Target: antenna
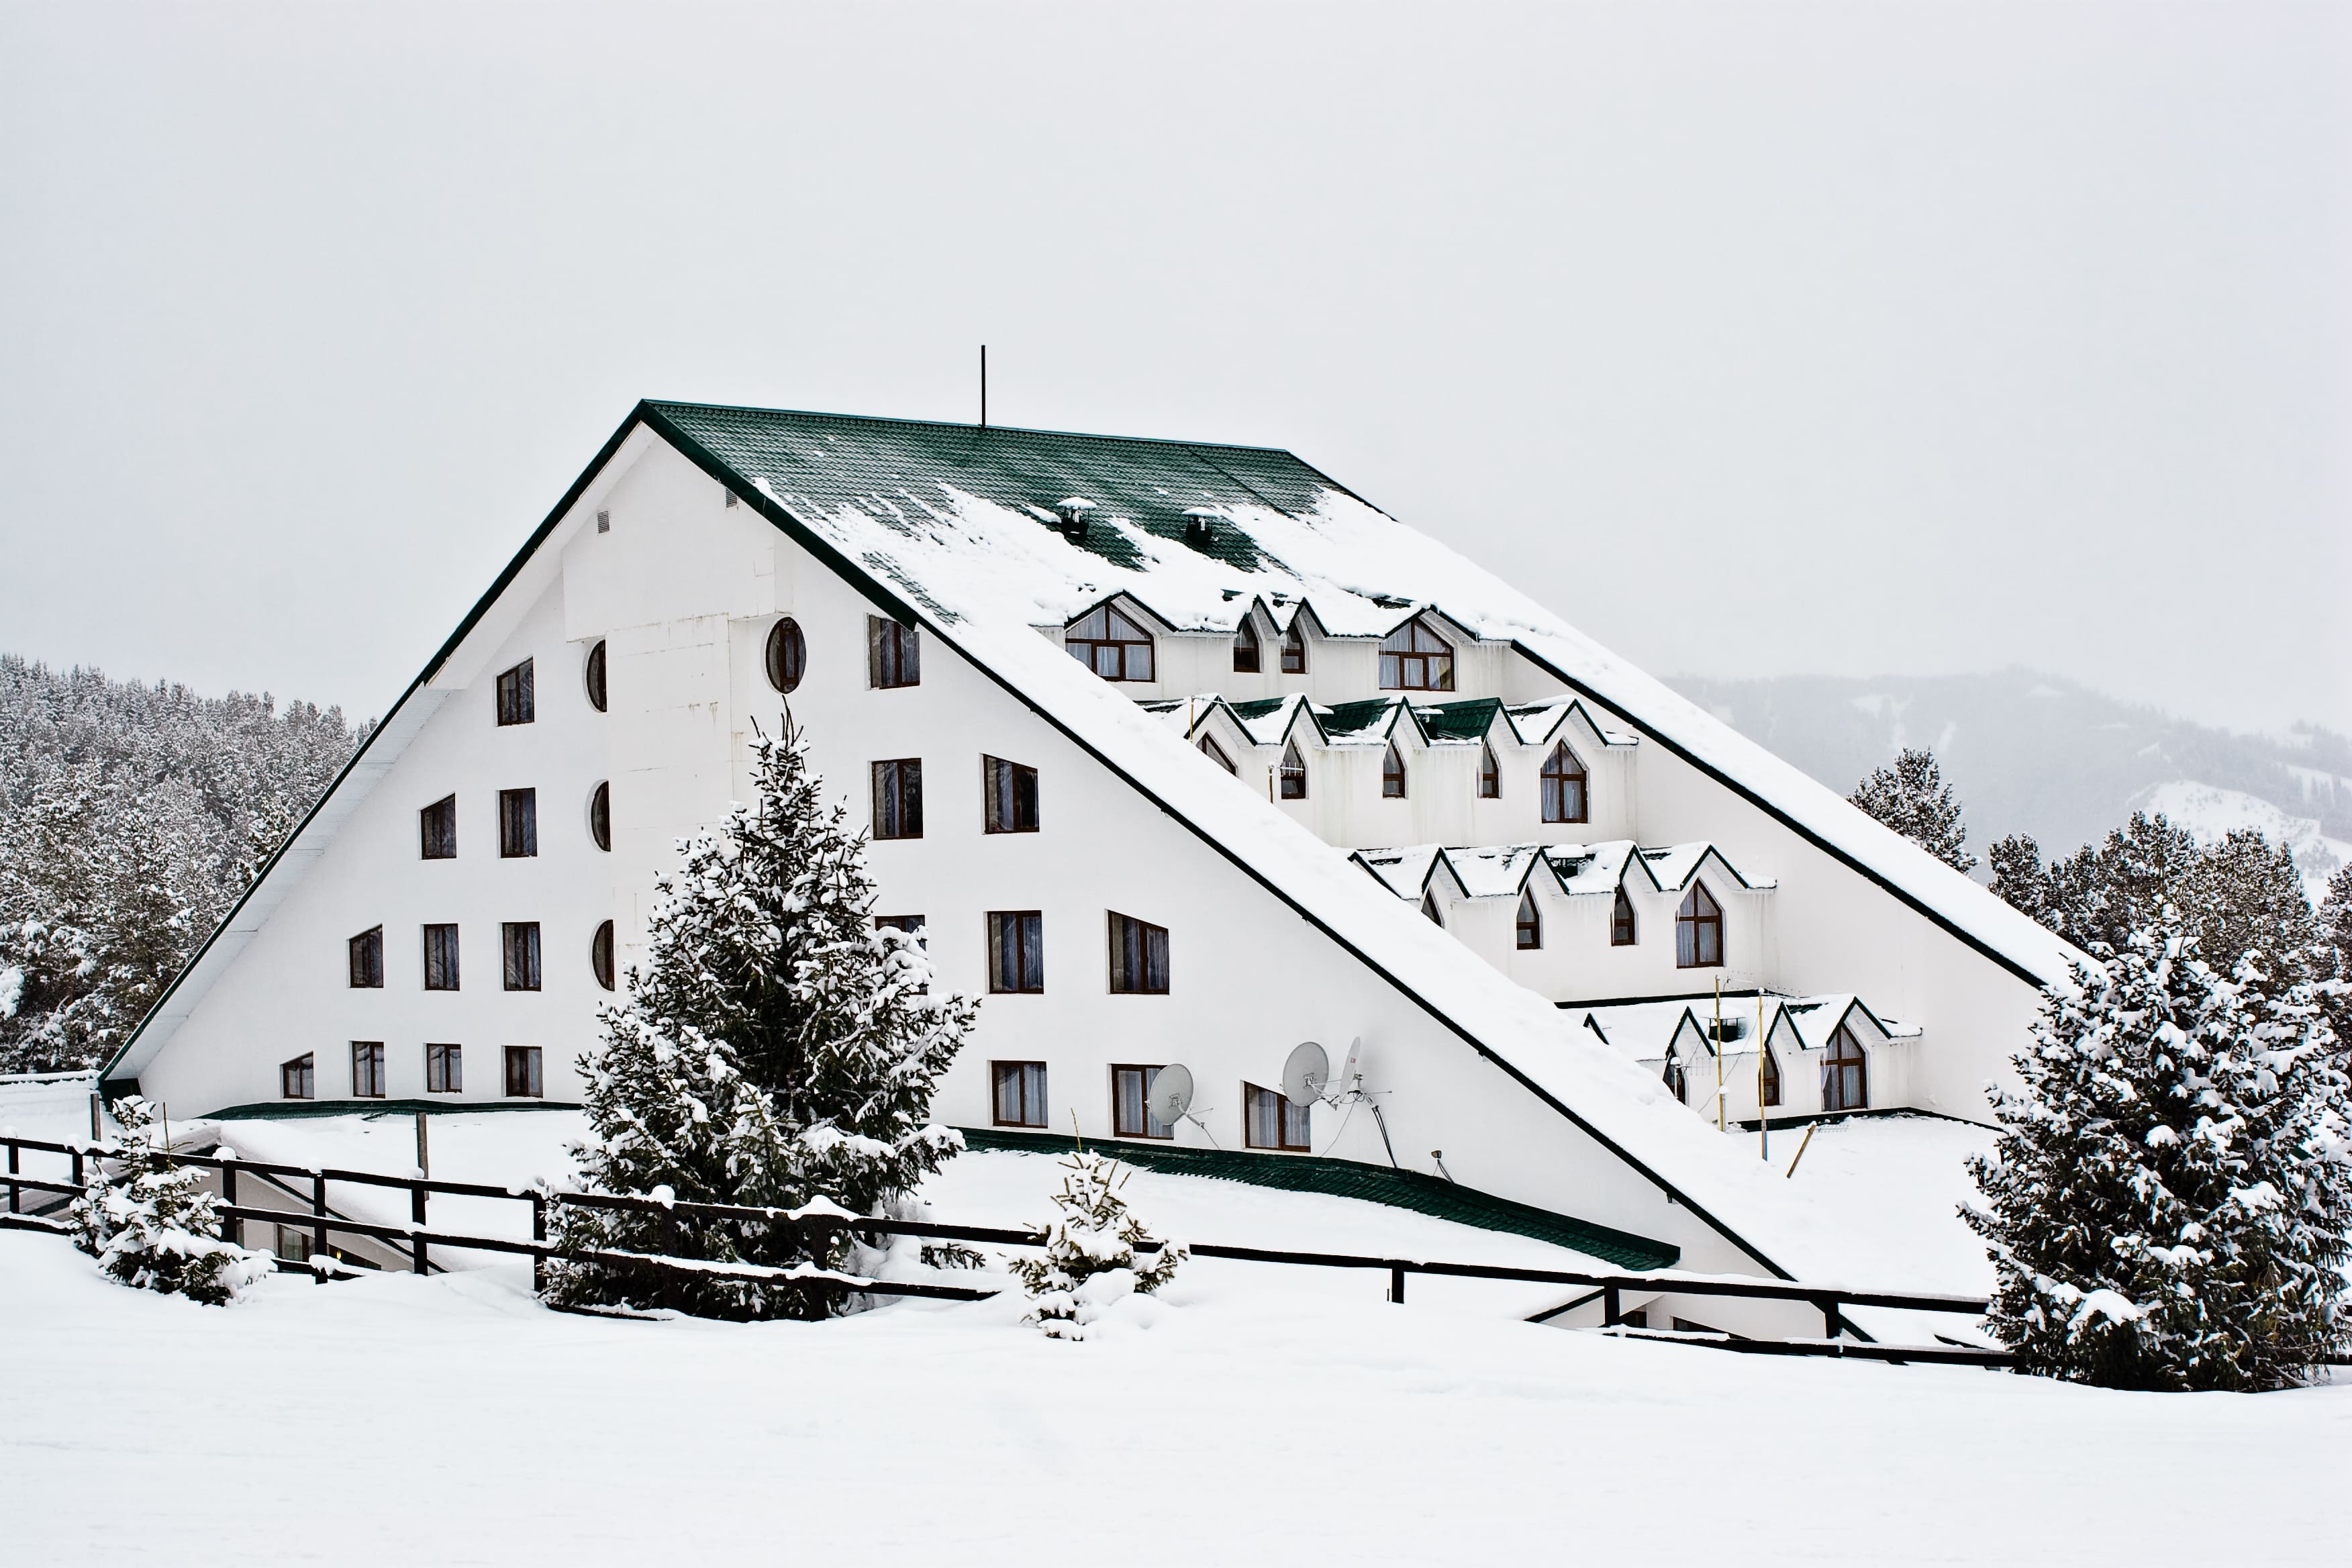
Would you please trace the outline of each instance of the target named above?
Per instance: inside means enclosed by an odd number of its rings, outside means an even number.
[[[988,425],[987,407],[987,346],[983,343],[980,347],[980,428],[986,428]]]
[[[1219,1146],[1204,1121],[1194,1111],[1195,1086],[1190,1070],[1179,1063],[1160,1068],[1146,1084],[1146,1113],[1156,1122],[1171,1127],[1180,1121],[1190,1121],[1206,1135],[1213,1146]]]
[[[1311,1040],[1300,1044],[1290,1053],[1282,1074],[1283,1093],[1293,1104],[1305,1105],[1325,1099],[1330,1078],[1328,1058],[1321,1046]]]

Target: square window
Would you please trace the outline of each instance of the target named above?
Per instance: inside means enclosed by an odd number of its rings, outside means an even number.
[[[528,658],[497,677],[497,723],[501,726],[532,723],[535,716],[533,663]]]
[[[314,1054],[306,1053],[281,1065],[281,1096],[286,1099],[309,1100],[315,1098]]]
[[[1311,1151],[1310,1106],[1294,1104],[1279,1092],[1244,1084],[1244,1142],[1249,1148],[1306,1152]]]
[[[524,788],[499,791],[500,853],[502,858],[528,858],[536,856],[536,816],[535,789]]]
[[[541,990],[541,928],[538,922],[505,922],[502,926],[502,939],[504,989],[510,991],[537,991]]]
[[[983,756],[985,832],[992,834],[1036,832],[1039,828],[1038,777],[1037,769],[992,757]]]
[[[428,1093],[462,1093],[462,1047],[456,1044],[428,1044],[425,1047],[425,1087]]]
[[[282,1260],[298,1263],[307,1262],[313,1254],[314,1237],[311,1231],[282,1224],[274,1226],[275,1255]]]
[[[1046,1066],[1040,1061],[1000,1061],[992,1063],[993,1091],[993,1117],[996,1125],[1039,1128],[1047,1126]]]
[[[1044,991],[1042,952],[1042,914],[1037,911],[997,911],[987,914],[991,992],[1000,994],[1033,994]]]
[[[383,1098],[385,1094],[384,1046],[380,1042],[352,1042],[352,1093],[355,1098]]]
[[[453,795],[422,809],[420,813],[420,824],[423,858],[454,858],[457,855],[457,799]]]
[[[874,922],[876,929],[892,929],[905,932],[913,937],[919,948],[927,948],[927,939],[925,935],[926,919],[923,915],[875,916]]]
[[[541,1068],[542,1054],[541,1047],[505,1047],[505,1094],[516,1098],[543,1098]]]
[[[1108,916],[1110,991],[1114,994],[1165,994],[1169,989],[1169,933],[1167,929],[1113,911]]]
[[[876,689],[911,687],[919,684],[919,641],[918,629],[884,617],[868,616],[869,684]]]
[[[1151,1113],[1149,1101],[1151,1081],[1161,1069],[1160,1066],[1116,1065],[1111,1068],[1114,1097],[1114,1136],[1169,1140],[1174,1137],[1174,1124],[1159,1121]]]
[[[383,927],[379,925],[349,940],[349,983],[352,988],[381,988],[383,984]]]
[[[424,926],[425,989],[455,991],[459,989],[459,947],[457,924],[448,923]]]
[[[873,816],[873,837],[878,840],[923,837],[922,765],[919,759],[898,759],[872,763]]]

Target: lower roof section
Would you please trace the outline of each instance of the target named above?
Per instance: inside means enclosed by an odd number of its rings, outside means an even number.
[[[1680,1259],[1680,1249],[1672,1245],[1509,1200],[1425,1173],[1320,1156],[1197,1149],[1135,1140],[1097,1140],[1094,1146],[1129,1164],[1152,1171],[1235,1182],[1285,1191],[1314,1193],[1372,1202],[1474,1227],[1521,1236],[1571,1249],[1621,1268],[1640,1271],[1669,1268]],[[1070,1150],[1070,1139],[1061,1135],[992,1129],[959,1128],[971,1149],[1062,1154]]]

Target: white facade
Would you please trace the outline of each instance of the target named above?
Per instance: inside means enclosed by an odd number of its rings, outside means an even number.
[[[589,963],[598,924],[614,921],[620,969],[641,960],[646,922],[678,843],[749,793],[749,744],[784,719],[762,653],[781,616],[800,626],[808,665],[789,705],[828,788],[866,825],[872,763],[920,759],[923,836],[870,847],[881,916],[921,916],[940,985],[984,997],[977,1029],[934,1108],[950,1124],[990,1126],[992,1062],[1045,1062],[1050,1130],[1110,1136],[1113,1067],[1186,1064],[1200,1093],[1179,1142],[1241,1146],[1245,1085],[1274,1089],[1297,1042],[1362,1043],[1365,1086],[1378,1090],[1400,1164],[1429,1171],[1433,1150],[1463,1184],[1675,1245],[1694,1268],[1779,1267],[1717,1179],[1711,1125],[1664,1098],[1654,1020],[1637,1026],[1627,1001],[1744,991],[1743,1007],[1833,991],[1865,1000],[1874,1100],[1981,1117],[1981,1087],[2021,1040],[2049,949],[2007,953],[1935,906],[1966,895],[1931,879],[1927,899],[1706,762],[1687,733],[1665,734],[1570,680],[1524,636],[1478,636],[1444,605],[1423,611],[1454,649],[1452,691],[1381,692],[1380,631],[1412,616],[1318,598],[1312,584],[1232,603],[1259,631],[1261,670],[1234,672],[1233,625],[1178,626],[1137,596],[1116,601],[1153,636],[1153,681],[1108,686],[1061,655],[1060,626],[1113,595],[1075,581],[1051,620],[1026,604],[992,627],[936,579],[853,542],[762,474],[714,476],[715,458],[637,418],[538,537],[106,1076],[191,1113],[279,1100],[281,1063],[311,1052],[319,1098],[348,1096],[352,1041],[383,1043],[391,1099],[426,1099],[425,1046],[463,1045],[464,1087],[440,1102],[504,1101],[507,1047],[539,1047],[547,1100],[573,1102],[606,992]],[[1107,921],[1115,910],[1171,932],[1167,994],[1111,994]],[[989,911],[1042,915],[1045,990],[987,995]],[[868,618],[911,607],[922,644],[919,684],[877,690],[867,678]],[[1038,831],[983,832],[982,757],[1038,770]],[[1772,1022],[1790,1116],[1820,1105],[1808,1010]],[[1675,911],[1696,884],[1722,909],[1722,964],[1677,964]],[[1564,741],[1586,773],[1582,820],[1545,822],[1537,771]],[[1384,1163],[1374,1121],[1317,1108],[1314,1153]],[[503,988],[499,932],[518,921],[541,929],[541,990]],[[498,791],[530,787],[538,798],[538,855],[499,855]],[[423,927],[460,927],[461,988],[423,989]],[[536,674],[533,722],[497,723],[496,679],[526,658]],[[456,795],[457,857],[422,859],[418,811]],[[384,985],[350,984],[348,939],[383,927]],[[1752,1088],[1725,1103],[1733,1121],[1755,1116],[1753,1030],[1725,1059]],[[1305,799],[1283,799],[1277,769],[1295,744],[1309,776]],[[590,794],[610,784],[611,849],[589,834]],[[608,706],[593,707],[583,672],[603,644]],[[1306,671],[1281,672],[1281,636],[1297,620]],[[1633,903],[1638,941],[1611,941],[1618,890]],[[1517,944],[1521,894],[1535,900],[1541,943]],[[1381,787],[1391,744],[1407,771],[1402,799]],[[1475,735],[1464,703],[1506,702]],[[1486,856],[1433,846],[1548,847]],[[1482,796],[1479,773],[1489,748],[1499,787]],[[1925,875],[1865,837],[1867,853]]]

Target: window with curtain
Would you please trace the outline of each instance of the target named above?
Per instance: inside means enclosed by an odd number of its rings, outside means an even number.
[[[1233,668],[1235,673],[1259,673],[1261,666],[1260,638],[1246,616],[1237,626],[1232,647]]]
[[[1000,1126],[1043,1128],[1047,1126],[1046,1065],[1041,1061],[999,1061],[992,1063],[993,1121]]]
[[[1677,967],[1715,967],[1723,964],[1723,922],[1721,908],[1702,883],[1694,882],[1677,913]]]
[[[1866,1061],[1860,1042],[1848,1026],[1842,1023],[1832,1035],[1822,1066],[1822,1108],[1825,1113],[1867,1109]]]
[[[1300,800],[1307,797],[1307,771],[1302,756],[1295,742],[1286,742],[1279,770],[1279,797],[1286,800]]]
[[[1381,780],[1381,795],[1383,798],[1402,799],[1407,796],[1407,780],[1405,763],[1398,746],[1392,742],[1388,745],[1383,758]]]
[[[1524,890],[1518,906],[1515,929],[1517,948],[1523,951],[1541,948],[1541,926],[1538,910],[1531,889]]]
[[[529,858],[536,856],[536,824],[535,788],[500,790],[499,794],[500,826],[500,854],[502,858]]]
[[[307,1053],[281,1064],[281,1098],[307,1100],[315,1099],[314,1053]]]
[[[765,646],[765,673],[772,686],[782,695],[795,691],[804,676],[806,658],[806,640],[795,619],[786,616],[772,627]]]
[[[457,855],[457,798],[452,795],[422,809],[420,813],[422,858],[454,858]]]
[[[383,926],[379,925],[349,940],[349,979],[352,988],[381,988],[383,984]]]
[[[1304,674],[1307,670],[1307,658],[1302,628],[1295,616],[1290,626],[1283,637],[1281,647],[1281,671],[1286,674]]]
[[[987,917],[990,965],[990,991],[998,994],[1029,994],[1043,993],[1042,913],[1033,911],[992,911]]]
[[[919,759],[895,759],[872,763],[872,837],[877,840],[923,837],[922,765]]]
[[[875,689],[895,689],[919,685],[919,638],[918,629],[885,617],[868,616],[869,686]]]
[[[425,1047],[425,1087],[428,1093],[462,1093],[462,1047],[456,1044],[428,1044]]]
[[[1247,1147],[1286,1152],[1311,1152],[1310,1106],[1295,1104],[1277,1091],[1244,1084],[1244,1130]]]
[[[1154,679],[1153,642],[1150,633],[1111,605],[1101,605],[1066,628],[1066,649],[1107,681],[1148,682]]]
[[[497,723],[500,726],[527,724],[534,721],[535,709],[533,661],[528,658],[496,677]]]
[[[1500,798],[1500,778],[1498,760],[1490,744],[1482,742],[1477,794],[1480,798],[1490,799]]]
[[[1417,616],[1388,636],[1381,643],[1380,654],[1380,686],[1384,690],[1454,690],[1454,648]]]
[[[1635,945],[1637,938],[1634,909],[1626,892],[1621,886],[1614,893],[1611,924],[1611,942],[1616,946]]]
[[[539,991],[541,987],[541,928],[539,922],[503,922],[502,927],[504,989],[510,991]]]
[[[1113,911],[1108,914],[1110,991],[1114,994],[1159,994],[1169,992],[1169,931],[1165,928]]]
[[[352,1042],[352,1094],[356,1098],[385,1098],[384,1045],[381,1042]]]
[[[423,928],[425,989],[453,991],[459,990],[459,956],[458,926],[454,923],[426,925]]]
[[[1563,742],[1549,754],[1540,772],[1542,820],[1547,823],[1581,823],[1588,820],[1588,781],[1585,767]]]
[[[1112,1068],[1115,1137],[1172,1140],[1175,1130],[1173,1124],[1160,1121],[1150,1114],[1149,1098],[1151,1081],[1160,1070],[1160,1066],[1115,1065]]]
[[[504,1048],[506,1096],[517,1098],[543,1098],[542,1051],[541,1047],[510,1046]]]
[[[1039,828],[1038,772],[1035,768],[983,755],[984,808],[984,832],[993,834],[1037,832]]]

